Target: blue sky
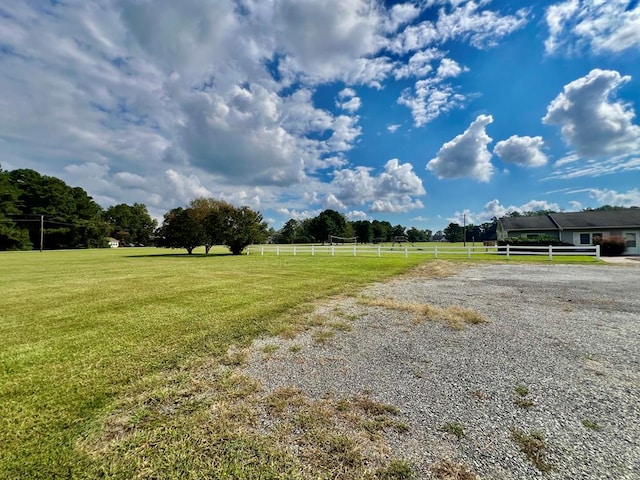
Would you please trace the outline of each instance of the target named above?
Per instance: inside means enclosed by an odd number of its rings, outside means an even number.
[[[212,196],[259,210],[275,229],[291,218],[304,219],[330,207],[354,219],[376,219],[437,231],[452,221],[481,223],[511,211],[549,209],[571,211],[608,204],[628,206],[640,204],[640,5],[634,0],[491,1],[439,0],[388,2],[369,0],[62,0],[28,0],[0,5],[0,161],[4,169],[31,168],[82,187],[104,207],[120,203],[145,203],[155,217],[198,196]]]

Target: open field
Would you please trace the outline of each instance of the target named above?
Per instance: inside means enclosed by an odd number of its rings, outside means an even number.
[[[178,478],[225,477],[257,478],[297,478],[301,465],[287,453],[265,444],[263,439],[233,430],[211,431],[201,428],[212,407],[211,398],[190,390],[196,385],[216,392],[217,400],[251,396],[255,386],[223,372],[203,381],[203,371],[217,371],[219,364],[234,365],[243,359],[229,358],[228,348],[247,346],[255,338],[272,335],[291,335],[308,327],[314,303],[334,295],[355,294],[365,286],[396,275],[424,261],[423,257],[335,258],[232,256],[214,252],[208,256],[187,256],[176,250],[134,249],[1,253],[0,257],[2,312],[0,323],[0,437],[4,440],[0,453],[0,478],[94,478],[100,475],[113,478],[150,477]],[[126,425],[117,430],[111,421],[114,412],[134,410]],[[403,467],[389,459],[396,469],[399,476]]]
[[[132,382],[175,368],[205,356],[220,357],[231,344],[247,344],[255,337],[296,328],[296,314],[310,308],[315,300],[334,294],[353,291],[368,283],[396,274],[417,263],[420,259],[325,259],[322,263],[289,258],[232,257],[228,255],[186,256],[177,251],[135,248],[129,249],[4,253],[0,255],[2,314],[0,322],[0,436],[3,440],[0,452],[0,478],[51,478],[56,475],[91,476],[94,460],[78,449],[75,442],[92,431],[94,418],[127,390]]]

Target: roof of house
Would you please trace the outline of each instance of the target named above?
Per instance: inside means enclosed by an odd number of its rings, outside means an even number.
[[[558,226],[546,215],[541,215],[537,216],[506,217],[500,219],[503,229],[508,230],[558,230]]]
[[[546,215],[534,216],[508,217],[504,217],[500,219],[503,229],[512,231],[521,230],[564,230],[610,228],[640,228],[640,208],[631,208],[622,210],[596,210],[579,212],[559,213],[550,213]]]

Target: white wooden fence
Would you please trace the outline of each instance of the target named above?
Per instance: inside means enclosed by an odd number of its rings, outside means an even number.
[[[356,244],[352,245],[273,245],[253,245],[247,249],[247,255],[257,254],[262,255],[269,254],[282,255],[339,256],[375,256],[380,257],[384,255],[423,255],[438,258],[448,256],[464,256],[471,259],[473,255],[496,255],[505,256],[508,260],[511,256],[524,255],[532,255],[547,256],[552,261],[554,256],[593,256],[600,260],[600,246],[511,246],[464,246],[434,245],[414,247],[405,246],[401,247],[391,247],[379,245]]]

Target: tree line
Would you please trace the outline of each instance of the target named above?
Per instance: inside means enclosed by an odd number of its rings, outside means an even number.
[[[3,171],[0,167],[0,250],[27,250],[43,247],[49,249],[76,248],[95,248],[108,246],[108,238],[112,237],[127,245],[142,244],[149,243],[157,226],[157,222],[151,218],[145,205],[136,203],[132,206],[124,204],[112,206],[105,210],[90,197],[82,188],[69,186],[62,180],[55,177],[47,176],[30,169],[18,169],[11,171]]]
[[[429,230],[421,230],[414,227],[408,228],[401,225],[393,225],[387,221],[371,220],[362,220],[350,221],[342,214],[334,210],[326,209],[315,217],[303,220],[289,219],[280,230],[271,232],[271,242],[280,244],[326,242],[332,237],[352,238],[356,237],[358,243],[373,243],[390,242],[399,237],[404,237],[408,241],[413,243],[430,241],[433,233]]]
[[[126,242],[147,242],[157,223],[150,217],[145,206],[140,204],[130,206],[122,204],[103,210],[82,188],[70,186],[58,178],[40,174],[34,170],[24,169],[5,171],[0,168],[0,250],[26,250],[43,247],[49,249],[107,247],[108,237],[112,236]]]
[[[268,234],[267,224],[263,220],[261,214],[246,207],[236,207],[226,202],[210,198],[194,199],[187,208],[174,208],[165,214],[163,224],[158,228],[157,222],[150,215],[145,205],[137,203],[130,205],[123,203],[104,209],[81,188],[68,186],[63,180],[28,169],[4,171],[0,167],[0,250],[28,250],[43,247],[47,249],[80,248],[107,248],[111,237],[124,246],[154,245],[173,248],[185,248],[191,254],[196,247],[204,245],[207,253],[213,245],[226,245],[233,254],[239,254],[248,244],[266,241]]]

